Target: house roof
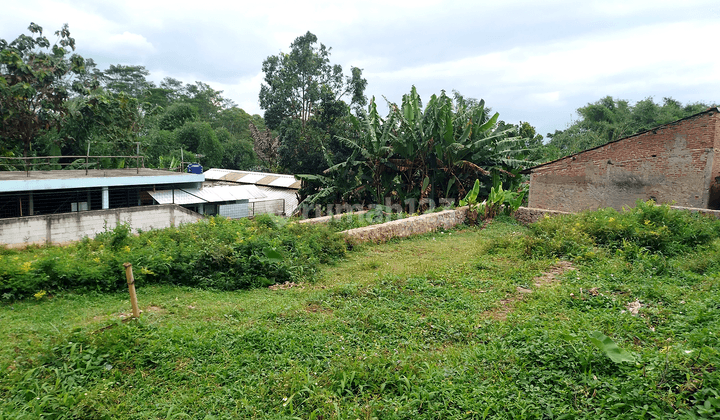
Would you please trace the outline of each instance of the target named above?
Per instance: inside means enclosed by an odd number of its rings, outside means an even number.
[[[205,178],[208,180],[233,182],[243,184],[250,184],[297,190],[301,188],[301,181],[297,180],[293,175],[256,172],[212,168],[204,172]]]
[[[681,119],[665,124],[625,137],[590,148],[573,154],[526,169],[520,172],[522,174],[529,174],[533,171],[539,168],[553,164],[557,162],[577,156],[583,153],[601,148],[609,144],[615,143],[627,140],[637,136],[669,126],[675,125],[683,121],[694,118],[700,115],[707,113],[716,112],[720,113],[720,107],[711,107],[706,110]]]
[[[204,175],[175,172],[153,169],[139,168],[125,169],[87,170],[61,170],[39,171],[0,171],[0,192],[17,192],[100,187],[180,184],[200,183],[204,181]]]
[[[186,188],[169,190],[149,191],[149,194],[160,204],[177,204],[182,205],[212,203],[219,203],[237,201],[254,201],[268,198],[267,195],[257,187],[253,185],[239,185],[237,186],[222,186],[208,187],[200,189],[195,188],[193,189]]]

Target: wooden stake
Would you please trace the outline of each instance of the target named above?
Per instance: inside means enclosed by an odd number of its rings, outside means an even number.
[[[139,318],[140,314],[135,288],[135,282],[132,270],[132,263],[123,263],[126,271],[126,276],[129,290],[133,313],[134,318]]]

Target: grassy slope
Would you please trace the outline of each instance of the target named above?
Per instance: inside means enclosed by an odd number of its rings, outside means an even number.
[[[126,295],[64,296],[0,306],[0,355],[0,418],[35,417],[39,412],[85,418],[481,418],[486,415],[498,418],[590,418],[641,417],[647,412],[664,417],[678,416],[686,406],[702,404],[714,395],[718,357],[718,272],[697,273],[684,268],[687,258],[670,261],[669,275],[658,276],[615,258],[600,259],[559,274],[557,280],[536,287],[534,279],[558,262],[552,259],[527,259],[520,238],[524,228],[509,222],[495,222],[483,231],[467,229],[367,247],[350,254],[347,260],[324,270],[324,278],[315,284],[274,291],[267,289],[236,292],[219,292],[164,286],[140,288],[138,297],[145,312],[140,322],[117,323],[118,313],[130,311]],[[638,364],[616,365],[589,343],[586,332],[599,330],[638,356]],[[638,317],[622,311],[636,298],[644,304]]]

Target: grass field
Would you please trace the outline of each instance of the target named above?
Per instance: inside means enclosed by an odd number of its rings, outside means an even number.
[[[241,291],[217,291],[179,286],[155,285],[138,288],[142,319],[121,321],[131,311],[127,293],[60,293],[1,304],[0,316],[0,419],[39,418],[355,419],[428,418],[719,418],[720,414],[719,334],[720,330],[720,241],[716,236],[686,252],[642,251],[624,243],[611,247],[598,243],[559,255],[551,250],[568,245],[553,236],[545,236],[501,217],[483,229],[467,228],[356,248],[340,262],[322,267],[317,281]]]

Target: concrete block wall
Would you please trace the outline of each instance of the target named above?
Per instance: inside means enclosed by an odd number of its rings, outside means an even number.
[[[124,223],[129,224],[134,232],[170,227],[198,221],[203,216],[176,205],[161,205],[157,206],[143,206],[127,208],[88,211],[7,219],[0,219],[0,244],[10,247],[21,247],[33,244],[64,244],[79,240],[85,237],[93,237],[102,232],[113,229],[119,224]]]
[[[339,219],[345,215],[353,215],[360,216],[365,214],[369,211],[365,210],[361,210],[361,211],[345,213],[338,214],[327,216],[303,219],[298,221],[298,223],[305,224],[312,224],[327,223],[336,218]]]
[[[720,186],[720,119],[715,108],[704,113],[568,157],[532,170],[529,203],[528,207],[574,212],[605,207],[633,206],[638,199],[646,200],[653,199],[660,203],[674,203],[680,206],[699,208],[706,208],[719,198],[710,194]]]
[[[405,237],[432,232],[441,227],[445,229],[449,229],[465,221],[467,211],[467,207],[462,207],[455,210],[446,210],[439,212],[420,215],[376,225],[372,225],[360,228],[347,230],[342,232],[349,238],[359,241],[365,241],[382,242],[394,237]]]
[[[551,210],[532,208],[524,207],[520,207],[513,215],[514,218],[521,223],[525,224],[529,224],[534,223],[546,215],[552,217],[558,215],[572,214],[571,213],[562,211]]]

